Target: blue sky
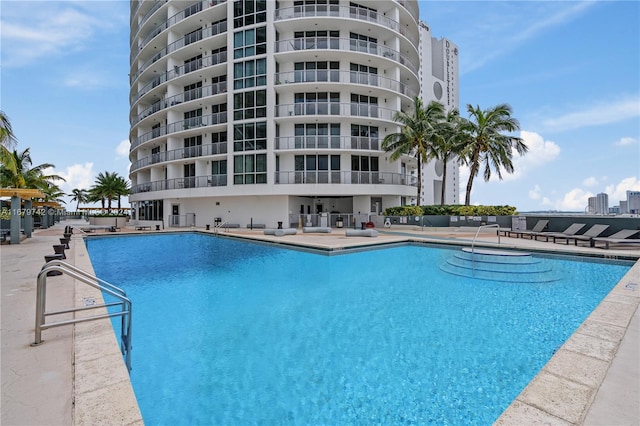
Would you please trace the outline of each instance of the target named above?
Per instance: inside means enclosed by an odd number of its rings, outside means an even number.
[[[626,197],[625,190],[640,190],[640,1],[420,1],[420,13],[435,37],[447,37],[460,47],[460,107],[465,116],[467,103],[487,108],[500,103],[509,103],[521,125],[521,135],[531,150],[526,156],[514,158],[516,173],[485,183],[481,176],[474,181],[471,204],[511,204],[521,211],[542,210],[584,211],[588,197],[601,192],[608,193],[611,207]],[[67,179],[63,191],[90,187],[99,172],[116,172],[128,178],[128,143],[129,1],[22,1],[2,0],[0,7],[1,62],[0,108],[9,116],[18,139],[18,151],[29,147],[35,164],[53,163],[56,172]],[[463,169],[461,179],[461,199],[463,203],[467,172]]]

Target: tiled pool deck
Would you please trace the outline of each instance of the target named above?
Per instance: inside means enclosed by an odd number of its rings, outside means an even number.
[[[63,222],[47,230],[40,230],[19,245],[1,245],[1,254],[1,420],[1,425],[118,425],[143,424],[121,355],[109,321],[103,320],[50,329],[43,332],[44,344],[36,347],[29,346],[34,339],[35,297],[36,277],[44,262],[44,256],[53,252],[52,245],[59,243],[64,227],[73,222]],[[633,267],[523,391],[495,423],[501,425],[530,425],[534,424],[567,425],[640,425],[640,261]],[[235,230],[228,235],[329,249],[418,240],[442,243],[471,243],[475,230],[390,228],[376,237],[345,237],[343,230],[335,230],[330,234],[300,234],[280,237],[264,236],[262,231]],[[640,249],[630,248],[605,250],[502,237],[500,246],[553,252],[640,259]],[[73,279],[67,276],[48,278],[48,310],[81,306],[86,297],[100,297],[97,290],[83,286],[73,286]],[[93,271],[81,236],[74,234],[70,249],[66,251],[67,261],[84,270]],[[494,232],[489,231],[479,237],[476,244],[494,246],[498,242]],[[133,336],[135,370],[135,335],[146,331],[136,329],[134,319]]]

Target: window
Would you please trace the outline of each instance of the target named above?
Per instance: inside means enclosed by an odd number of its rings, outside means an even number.
[[[202,2],[198,2],[184,9],[184,16],[185,18],[202,10]]]
[[[324,49],[339,49],[339,31],[296,31],[294,34],[294,49],[297,50]]]
[[[159,137],[161,134],[161,125],[162,124],[158,123],[152,126],[152,138]]]
[[[359,64],[351,63],[350,66],[350,82],[354,83],[378,86],[378,72],[377,68]]]
[[[378,117],[378,98],[364,95],[351,94],[351,115],[373,117]]]
[[[238,152],[242,151],[263,150],[267,148],[267,126],[266,122],[258,122],[256,123],[252,123],[238,124],[234,125],[234,151]]]
[[[201,98],[202,96],[202,82],[198,82],[187,86],[184,86],[183,91],[184,89],[184,100],[185,102]]]
[[[189,158],[199,156],[202,154],[202,136],[198,135],[193,137],[185,138],[183,142],[184,150],[183,148],[183,153],[182,158]]]
[[[178,181],[178,187],[189,188],[195,187],[195,163],[188,164],[184,164],[183,169],[184,171],[182,185]]]
[[[207,154],[222,154],[227,153],[227,131],[211,133],[211,139],[212,141],[211,152]]]
[[[260,90],[256,91],[252,91],[239,93],[234,94],[234,120],[261,118],[266,117],[266,90]]]
[[[295,183],[340,183],[340,155],[297,155],[294,157],[295,179]]]
[[[266,75],[267,73],[266,58],[251,60],[243,62],[234,63],[234,89],[240,89],[266,85]]]
[[[253,29],[239,31],[234,34],[234,59],[235,59],[257,55],[266,54],[266,26]]]
[[[349,8],[351,17],[360,19],[369,20],[377,20],[377,10],[372,8],[366,7],[352,2],[349,4]]]
[[[200,126],[202,123],[202,109],[199,109],[190,111],[184,113],[184,129],[188,129],[192,127]]]
[[[340,92],[328,92],[312,93],[296,93],[294,96],[294,101],[296,105],[294,107],[296,115],[328,115],[326,114],[337,115],[340,113]]]
[[[295,148],[340,148],[340,124],[334,123],[310,123],[306,124],[295,124]]]
[[[370,149],[379,150],[378,130],[378,126],[373,126],[359,125],[351,124],[351,149]]]
[[[237,28],[259,23],[266,22],[266,4],[267,0],[239,0],[234,2],[234,28]]]
[[[208,181],[209,186],[227,186],[227,160],[221,160],[219,161],[211,161],[211,176]]]
[[[324,61],[325,62],[298,62],[294,64],[295,74],[295,82],[314,82],[318,81],[325,82],[329,81],[334,82],[339,82],[339,62],[335,61],[328,62]]]
[[[202,68],[202,55],[198,55],[185,61],[184,64],[184,72],[187,73],[197,70],[201,68]]]
[[[187,45],[193,43],[202,39],[202,28],[200,28],[196,30],[189,33],[184,36],[184,44]]]
[[[234,158],[234,184],[245,184],[266,183],[267,179],[266,154],[250,154],[246,155],[236,155]]]
[[[379,161],[378,157],[362,156],[351,156],[351,177],[352,183],[361,183],[365,184],[372,183],[379,183],[379,174],[377,173],[379,170]]]
[[[375,38],[355,33],[350,33],[350,49],[354,51],[376,54],[377,52],[377,39]]]

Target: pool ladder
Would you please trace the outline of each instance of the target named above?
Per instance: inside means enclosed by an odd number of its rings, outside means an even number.
[[[36,311],[35,322],[35,340],[30,346],[37,346],[43,343],[42,336],[42,331],[50,328],[84,322],[120,316],[121,320],[121,349],[128,371],[131,372],[131,317],[132,311],[131,301],[126,297],[126,293],[121,289],[70,264],[60,260],[54,260],[45,264],[37,277]],[[56,271],[67,275],[78,281],[100,290],[119,301],[96,305],[85,302],[86,306],[51,312],[46,312],[46,281],[48,273]],[[50,316],[102,308],[107,308],[120,305],[121,310],[99,314],[92,316],[46,323],[46,317]]]
[[[224,221],[219,223],[214,226],[214,233],[217,234],[219,232],[220,228],[224,227],[227,223],[228,222]]]

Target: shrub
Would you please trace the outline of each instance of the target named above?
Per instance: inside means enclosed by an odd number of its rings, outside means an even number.
[[[424,206],[402,206],[386,208],[383,214],[387,216],[405,216],[428,215],[451,216],[510,216],[518,214],[516,208],[508,205],[500,206],[476,206],[454,205],[428,205]]]

